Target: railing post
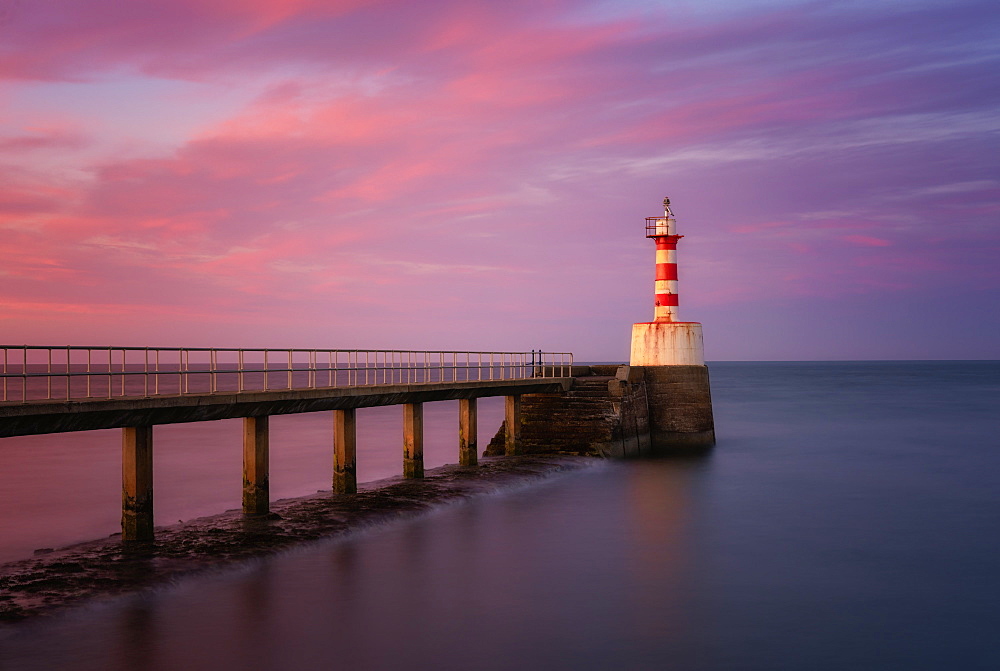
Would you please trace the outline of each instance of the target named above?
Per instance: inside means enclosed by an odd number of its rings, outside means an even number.
[[[519,443],[520,435],[520,413],[521,399],[520,395],[505,396],[505,420],[506,424],[505,447],[505,455],[510,456],[521,454],[521,447]]]
[[[244,418],[243,447],[243,512],[248,515],[261,515],[269,513],[269,449],[268,416]]]
[[[404,417],[404,443],[403,475],[404,478],[420,478],[424,477],[423,454],[423,403],[408,403],[403,405]]]
[[[478,436],[477,419],[477,398],[459,399],[459,462],[461,466],[475,466],[478,462],[478,451],[477,440]]]
[[[333,491],[338,494],[352,494],[357,492],[356,459],[356,412],[354,408],[334,410],[334,458]]]
[[[265,348],[263,351],[263,371],[264,369],[263,378],[263,390],[268,391],[268,371],[269,367],[268,362],[268,349]]]
[[[152,426],[123,427],[122,431],[122,539],[126,542],[134,542],[149,541],[153,539],[153,489]]]

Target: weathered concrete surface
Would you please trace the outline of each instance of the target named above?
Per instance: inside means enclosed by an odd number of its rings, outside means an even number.
[[[403,405],[403,478],[424,478],[423,443],[423,405],[419,403],[409,403]]]
[[[514,456],[523,452],[520,441],[521,425],[521,396],[505,396],[505,413],[504,426],[508,427],[504,434],[504,453],[508,456]]]
[[[675,453],[708,448],[715,444],[714,424],[708,368],[702,365],[641,366],[618,365],[591,365],[589,374],[573,378],[573,384],[567,392],[525,394],[521,398],[520,444],[524,454],[575,454],[618,458]],[[508,423],[506,420],[485,451],[486,456],[503,454]]]
[[[635,366],[694,365],[705,366],[702,325],[696,322],[647,322],[633,324],[631,344],[630,365]]]
[[[708,368],[704,366],[676,366],[643,366],[644,380],[648,396],[650,436],[654,453],[666,453],[696,449],[707,449],[715,444],[714,422]]]
[[[649,435],[645,392],[642,382],[641,369],[630,369],[626,365],[590,366],[592,374],[575,377],[571,388],[563,393],[527,394],[521,397],[521,419],[518,440],[523,454],[570,454],[622,458],[649,454]],[[503,454],[510,421],[506,420],[485,451],[486,456]],[[616,375],[622,368],[626,371],[623,378]]]
[[[333,492],[340,494],[352,494],[357,492],[356,454],[357,450],[356,421],[356,409],[350,409],[334,410],[334,461]]]
[[[122,428],[122,535],[124,541],[147,541],[153,538],[153,433],[151,425]]]
[[[269,417],[244,417],[243,424],[243,510],[246,515],[266,515],[269,511]]]
[[[118,533],[107,539],[80,544],[0,566],[0,621],[13,622],[97,599],[123,595],[159,586],[183,576],[218,568],[275,553],[306,541],[331,538],[388,520],[412,517],[443,503],[489,494],[500,486],[539,481],[558,473],[592,467],[597,463],[591,459],[562,456],[525,456],[483,460],[478,467],[447,466],[427,471],[424,479],[406,480],[399,478],[364,485],[355,495],[334,495],[326,491],[307,497],[273,502],[271,515],[246,519],[238,509],[178,525],[156,528],[156,541],[122,546]]]
[[[478,412],[476,399],[461,399],[459,403],[459,462],[461,466],[475,466],[478,462]]]
[[[0,403],[0,437],[215,420],[425,402],[560,391],[568,389],[572,378],[531,378],[519,380],[491,380],[409,385],[405,384],[313,389],[170,396],[104,400],[48,401],[22,403]]]

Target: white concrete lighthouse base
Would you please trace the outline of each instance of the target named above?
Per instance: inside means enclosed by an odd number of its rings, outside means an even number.
[[[648,322],[633,324],[631,346],[630,365],[637,366],[705,365],[702,329],[702,324],[695,322]]]

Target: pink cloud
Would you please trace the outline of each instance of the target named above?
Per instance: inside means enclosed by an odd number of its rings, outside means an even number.
[[[230,45],[263,34],[292,19],[338,17],[365,4],[360,0],[250,0],[243,2],[228,0],[152,0],[124,5],[110,0],[93,0],[84,4],[73,0],[57,0],[42,7],[16,6],[7,16],[5,48],[0,48],[0,74],[10,78],[39,79],[76,79],[91,71],[118,67],[124,64],[163,74],[194,74],[192,67],[206,55],[218,60]]]
[[[796,226],[793,222],[785,221],[770,221],[750,224],[744,224],[733,226],[729,229],[734,233],[743,234],[752,234],[773,229],[777,229]]]
[[[285,341],[292,330],[308,341],[346,334],[357,339],[445,338],[478,340],[604,333],[644,317],[652,259],[639,227],[666,192],[680,204],[685,305],[738,303],[762,291],[778,299],[910,290],[934,256],[956,281],[971,281],[962,257],[989,248],[998,201],[983,176],[995,164],[993,135],[981,130],[941,140],[975,124],[961,121],[996,109],[975,56],[975,20],[913,10],[906,20],[873,8],[833,14],[820,5],[765,8],[678,25],[652,13],[641,22],[623,12],[604,21],[580,19],[580,3],[340,2],[152,2],[123,4],[97,2],[20,6],[0,55],[8,93],[23,92],[28,116],[36,104],[38,124],[0,127],[0,251],[8,314],[95,314],[71,332],[93,333],[117,315],[136,341],[160,332],[195,334],[207,322],[231,344],[242,336]],[[221,121],[207,118],[173,147],[88,129],[72,111],[44,106],[47,80],[113,81],[123,73],[130,78],[183,78],[211,97],[239,89],[241,103]],[[889,18],[949,27],[918,41],[885,29]],[[968,50],[966,62],[935,70],[931,53],[948,54],[954,40]],[[933,251],[911,241],[940,233],[940,221],[956,222]],[[62,339],[70,319],[45,323]],[[591,326],[596,304],[607,314],[601,327]],[[123,114],[136,87],[121,86]],[[226,331],[226,314],[240,327]]]
[[[0,135],[0,155],[7,153],[11,154],[35,150],[49,150],[72,149],[82,146],[87,140],[78,129],[55,124],[53,125],[37,125],[32,127],[24,128],[22,132],[9,136]]]
[[[851,235],[843,237],[843,240],[862,247],[886,247],[892,244],[890,241],[880,238],[862,235]]]

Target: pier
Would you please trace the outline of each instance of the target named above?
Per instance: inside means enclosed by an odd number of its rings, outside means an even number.
[[[249,516],[269,513],[268,468],[269,461],[268,418],[272,415],[332,411],[333,492],[347,495],[357,491],[356,408],[401,404],[403,415],[403,478],[423,477],[423,402],[459,400],[458,455],[460,465],[471,466],[477,464],[477,398],[501,396],[505,398],[505,425],[516,429],[506,433],[505,454],[518,455],[521,395],[563,393],[572,386],[573,357],[572,353],[354,350],[2,346],[2,395],[0,399],[0,437],[117,428],[122,430],[122,538],[129,543],[153,539],[153,427],[157,425],[243,418],[243,512]]]
[[[122,536],[127,543],[153,539],[153,462],[154,426],[238,418],[243,420],[243,512],[250,517],[269,514],[269,418],[276,415],[331,411],[332,490],[336,495],[357,493],[357,407],[402,405],[402,474],[404,479],[423,479],[423,403],[459,400],[457,448],[459,465],[477,465],[477,398],[505,397],[504,422],[486,449],[487,454],[566,453],[616,458],[708,449],[715,443],[714,420],[700,322],[679,321],[677,244],[681,237],[668,197],[663,199],[663,215],[645,218],[645,236],[655,242],[654,321],[633,324],[630,359],[627,365],[576,366],[569,352],[522,352],[232,348],[192,348],[45,346],[0,346],[0,437],[106,429],[122,429]]]

